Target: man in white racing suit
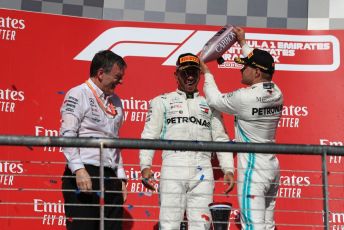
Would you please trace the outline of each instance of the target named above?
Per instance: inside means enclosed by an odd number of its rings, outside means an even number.
[[[235,138],[237,142],[260,143],[274,143],[277,125],[282,113],[283,103],[283,96],[281,91],[277,85],[272,81],[272,76],[274,72],[274,58],[267,52],[262,50],[249,48],[245,41],[245,32],[239,26],[234,30],[237,35],[238,41],[241,46],[245,58],[236,58],[236,62],[243,65],[242,71],[242,83],[249,86],[246,88],[242,88],[233,92],[221,94],[207,66],[201,62],[201,68],[205,75],[204,90],[208,104],[218,110],[235,116]],[[251,153],[238,153],[238,196],[241,213],[241,221],[242,229],[257,230],[270,230],[275,229],[274,214],[275,200],[279,184],[279,162],[275,154]]]
[[[190,53],[179,55],[177,62],[177,68],[175,74],[178,84],[178,89],[173,92],[164,94],[154,98],[151,102],[145,126],[141,136],[144,139],[190,140],[199,141],[210,141],[210,140],[227,142],[229,139],[223,126],[221,114],[208,106],[204,97],[199,95],[197,88],[200,76],[200,62],[198,57]],[[159,216],[160,229],[171,230],[180,228],[180,223],[183,221],[185,209],[188,222],[189,229],[209,229],[211,216],[208,206],[213,200],[214,181],[211,160],[211,152],[176,151],[167,150],[163,151],[159,193],[160,191],[160,218]],[[143,184],[148,188],[153,190],[154,187],[150,179],[152,176],[151,167],[154,154],[154,150],[140,150],[140,164],[142,172]],[[234,187],[233,168],[233,158],[232,153],[222,152],[217,154],[221,168],[225,175],[223,180],[229,185],[225,192],[229,192]]]

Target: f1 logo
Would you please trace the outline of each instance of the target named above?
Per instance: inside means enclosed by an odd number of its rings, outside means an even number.
[[[74,58],[76,60],[82,60],[91,61],[95,53],[100,50],[109,49],[123,57],[128,56],[155,57],[168,58],[162,65],[174,66],[178,56],[183,53],[189,52],[194,53],[199,53],[203,46],[217,31],[199,31],[191,30],[169,29],[150,28],[130,27],[117,27],[109,29],[104,32]],[[172,52],[173,54],[169,56]]]

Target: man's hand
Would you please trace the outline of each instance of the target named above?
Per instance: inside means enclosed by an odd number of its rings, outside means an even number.
[[[224,176],[224,184],[228,184],[228,188],[224,190],[226,191],[225,192],[226,194],[230,192],[234,187],[234,176],[232,172],[227,172]]]
[[[238,42],[241,47],[246,43],[245,38],[245,31],[240,27],[234,27],[233,30],[237,37]]]
[[[208,67],[204,62],[200,60],[200,65],[201,71],[203,74],[208,73],[210,73],[210,71]]]
[[[123,199],[123,203],[126,201],[128,193],[127,191],[126,182],[122,180],[121,182],[122,184],[122,191]]]
[[[155,191],[155,188],[153,182],[152,184],[153,172],[152,173],[151,168],[145,168],[141,171],[142,179],[142,183],[144,186],[150,190]]]
[[[82,192],[91,192],[92,188],[92,184],[91,179],[86,169],[85,168],[81,168],[75,171],[76,177],[76,182],[78,189]]]

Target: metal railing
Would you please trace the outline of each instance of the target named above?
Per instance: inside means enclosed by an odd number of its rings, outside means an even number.
[[[340,156],[344,156],[344,147],[340,146],[307,145],[303,144],[273,144],[251,143],[220,142],[200,141],[155,140],[139,139],[122,139],[100,138],[77,138],[55,137],[20,136],[7,135],[2,135],[0,138],[0,146],[25,146],[30,147],[34,146],[57,147],[88,147],[99,148],[101,154],[104,148],[138,149],[171,150],[202,151],[217,152],[247,152],[268,153],[272,152],[282,154],[318,155],[322,157],[322,178],[324,216],[324,229],[329,230],[329,206],[327,168],[326,156],[329,155]],[[100,204],[101,211],[100,224],[100,230],[104,229],[104,208],[103,204]],[[103,180],[100,180],[100,199],[104,199],[104,185]],[[100,167],[100,178],[104,178],[104,172],[103,167]]]

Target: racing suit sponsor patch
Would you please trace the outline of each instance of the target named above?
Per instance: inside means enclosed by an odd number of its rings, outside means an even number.
[[[204,107],[200,106],[200,108],[203,113],[208,114],[209,112],[209,107]]]
[[[225,97],[229,98],[233,96],[234,94],[234,92],[232,92],[222,95],[223,99]]]
[[[65,109],[65,110],[70,112],[74,112],[75,109],[77,104],[79,103],[77,102],[79,102],[77,98],[70,96],[62,103],[64,103]]]
[[[263,88],[266,89],[270,89],[274,88],[274,84],[270,82],[265,82],[267,83],[263,83]]]
[[[280,105],[272,107],[258,108],[252,108],[252,115],[271,115],[281,113],[282,109],[283,109],[283,105]]]
[[[195,124],[209,128],[210,128],[210,122],[203,119],[199,119],[193,116],[189,117],[175,117],[169,118],[165,121],[167,121],[167,124],[173,124],[186,123],[190,122]]]

